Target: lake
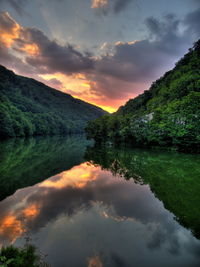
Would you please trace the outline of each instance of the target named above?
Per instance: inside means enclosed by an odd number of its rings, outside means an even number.
[[[72,136],[70,137],[59,137],[16,139],[1,142],[0,147],[0,245],[13,244],[17,246],[23,245],[28,237],[46,257],[46,261],[54,267],[77,267],[81,266],[96,267],[110,266],[157,267],[165,266],[184,267],[200,266],[200,155],[194,155],[156,150],[104,148],[96,148],[82,136]]]

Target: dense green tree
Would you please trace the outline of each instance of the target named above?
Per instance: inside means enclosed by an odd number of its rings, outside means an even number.
[[[76,99],[69,95],[51,88],[35,80],[16,75],[2,66],[0,66],[0,138],[39,135],[50,135],[61,134],[80,133],[84,131],[84,128],[87,122],[93,119],[97,118],[106,113],[106,112],[99,108],[83,101]]]
[[[178,62],[173,70],[169,71],[162,77],[153,83],[149,90],[135,98],[128,101],[125,106],[120,107],[118,111],[113,115],[105,116],[95,121],[90,122],[86,128],[88,138],[94,138],[97,143],[130,144],[136,146],[174,146],[181,150],[200,151],[200,125],[199,127],[200,112],[200,40],[193,45],[195,46]]]
[[[2,247],[0,251],[0,266],[5,267],[46,267],[50,266],[44,260],[39,251],[37,251],[36,247],[31,244],[27,243],[22,247],[16,247],[12,245],[6,247]]]

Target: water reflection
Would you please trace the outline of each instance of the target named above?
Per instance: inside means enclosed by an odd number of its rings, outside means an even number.
[[[55,267],[70,266],[166,266],[200,266],[200,242],[192,235],[190,231],[180,225],[178,221],[174,220],[174,216],[177,216],[177,220],[187,222],[187,227],[193,229],[197,237],[198,230],[197,223],[199,219],[198,207],[190,207],[199,204],[199,195],[192,196],[191,190],[199,190],[198,173],[199,175],[199,158],[186,155],[134,150],[98,150],[94,148],[89,148],[86,154],[86,162],[81,162],[67,170],[62,170],[57,174],[33,186],[18,190],[15,194],[0,202],[0,244],[13,243],[19,245],[24,242],[23,233],[28,231],[34,242],[43,252],[48,254],[48,261]],[[189,177],[188,166],[195,168],[192,172],[194,178]],[[188,209],[190,208],[197,214],[192,214]],[[177,202],[177,206],[172,210],[173,204]],[[181,212],[177,211],[181,208]]]
[[[180,222],[185,227],[190,228],[195,236],[200,239],[200,159],[200,155],[182,154],[174,152],[169,152],[146,150],[136,150],[127,149],[123,150],[117,149],[97,149],[92,147],[87,149],[86,156],[87,160],[91,160],[93,164],[99,165],[103,169],[111,171],[113,175],[120,175],[128,180],[133,178],[136,183],[144,184],[148,184],[151,190],[155,195],[159,199],[163,202],[165,208],[174,213],[176,220]]]
[[[13,139],[7,140],[9,141],[0,142],[0,200],[14,193],[17,189],[32,185],[49,177],[83,162],[84,154],[86,147],[89,143],[83,136],[76,135],[78,136],[61,137],[37,138],[22,139],[24,138]]]

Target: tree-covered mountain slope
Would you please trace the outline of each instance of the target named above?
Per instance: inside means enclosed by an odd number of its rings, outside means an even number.
[[[168,72],[158,80],[153,83],[149,90],[135,98],[130,100],[115,113],[111,115],[106,115],[101,118],[89,123],[86,128],[87,133],[89,138],[93,138],[98,142],[126,143],[143,146],[152,146],[156,145],[165,146],[175,146],[181,149],[189,149],[200,150],[200,125],[199,121],[200,117],[200,41],[199,39],[189,51],[176,65],[174,69]]]
[[[99,117],[107,113],[100,108],[75,98],[70,95],[63,93],[33,79],[20,76],[0,65],[0,138],[20,136],[39,135],[49,135],[71,133],[78,133],[83,132],[85,126],[88,121]]]

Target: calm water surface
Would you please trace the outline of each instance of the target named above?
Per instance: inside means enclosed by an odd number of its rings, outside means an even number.
[[[200,266],[200,156],[170,152],[130,149],[102,149],[92,148],[90,143],[80,136],[65,138],[34,138],[26,140],[21,139],[7,141],[0,144],[0,246],[12,243],[18,246],[24,244],[25,235],[31,237],[33,243],[47,256],[47,260],[52,266],[59,267],[87,266],[91,267],[114,266],[153,267],[170,266]]]

